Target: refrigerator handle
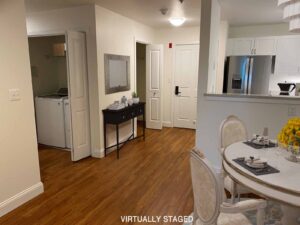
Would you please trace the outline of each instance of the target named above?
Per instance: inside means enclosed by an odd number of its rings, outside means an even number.
[[[253,67],[254,59],[252,58],[250,58],[250,64],[249,71],[248,86],[248,90],[247,94],[251,94],[252,85],[253,73]]]
[[[243,93],[246,94],[248,93],[248,81],[249,77],[248,79],[249,74],[249,70],[250,58],[247,58],[247,63],[245,65],[246,69],[245,67],[245,77],[243,81],[243,87],[244,85],[243,89]]]

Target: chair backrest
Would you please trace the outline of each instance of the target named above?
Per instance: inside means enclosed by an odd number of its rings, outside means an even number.
[[[221,188],[220,181],[207,160],[202,157],[204,156],[195,150],[192,150],[190,159],[191,167],[192,184],[193,188],[194,202],[194,217],[200,220],[201,224],[205,225],[209,225],[216,224],[220,211],[220,204],[222,203],[223,193]]]
[[[221,124],[220,129],[220,150],[223,150],[230,145],[234,143],[242,141],[247,140],[247,131],[245,126],[243,122],[237,117],[233,115],[229,115]]]

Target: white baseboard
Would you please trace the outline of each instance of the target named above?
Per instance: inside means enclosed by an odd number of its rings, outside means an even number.
[[[103,155],[102,157],[102,151],[104,150],[96,149],[92,151],[92,157],[97,158],[103,158],[104,154]]]
[[[173,127],[173,123],[169,121],[163,121],[163,125],[162,123],[163,127],[168,127],[172,128]]]
[[[40,182],[26,189],[19,193],[4,201],[0,203],[0,217],[6,214],[11,211],[20,206],[26,202],[30,200],[44,192],[44,187],[42,182]]]

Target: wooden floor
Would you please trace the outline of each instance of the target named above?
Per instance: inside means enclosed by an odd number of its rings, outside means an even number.
[[[116,225],[121,224],[120,216],[132,215],[143,216],[188,215],[192,212],[193,205],[189,161],[189,152],[195,142],[195,132],[191,130],[166,128],[162,131],[146,130],[146,141],[136,141],[126,145],[120,152],[120,159],[116,160],[116,153],[114,152],[104,159],[89,158],[76,163],[71,162],[69,152],[51,149],[43,149],[39,151],[42,181],[45,187],[45,192],[29,202],[8,214],[0,218],[0,225],[78,225]]]

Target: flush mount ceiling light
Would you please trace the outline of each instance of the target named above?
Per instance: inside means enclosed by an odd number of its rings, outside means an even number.
[[[172,17],[168,19],[170,20],[169,21],[172,25],[177,27],[183,25],[186,20],[186,18],[182,17]]]

